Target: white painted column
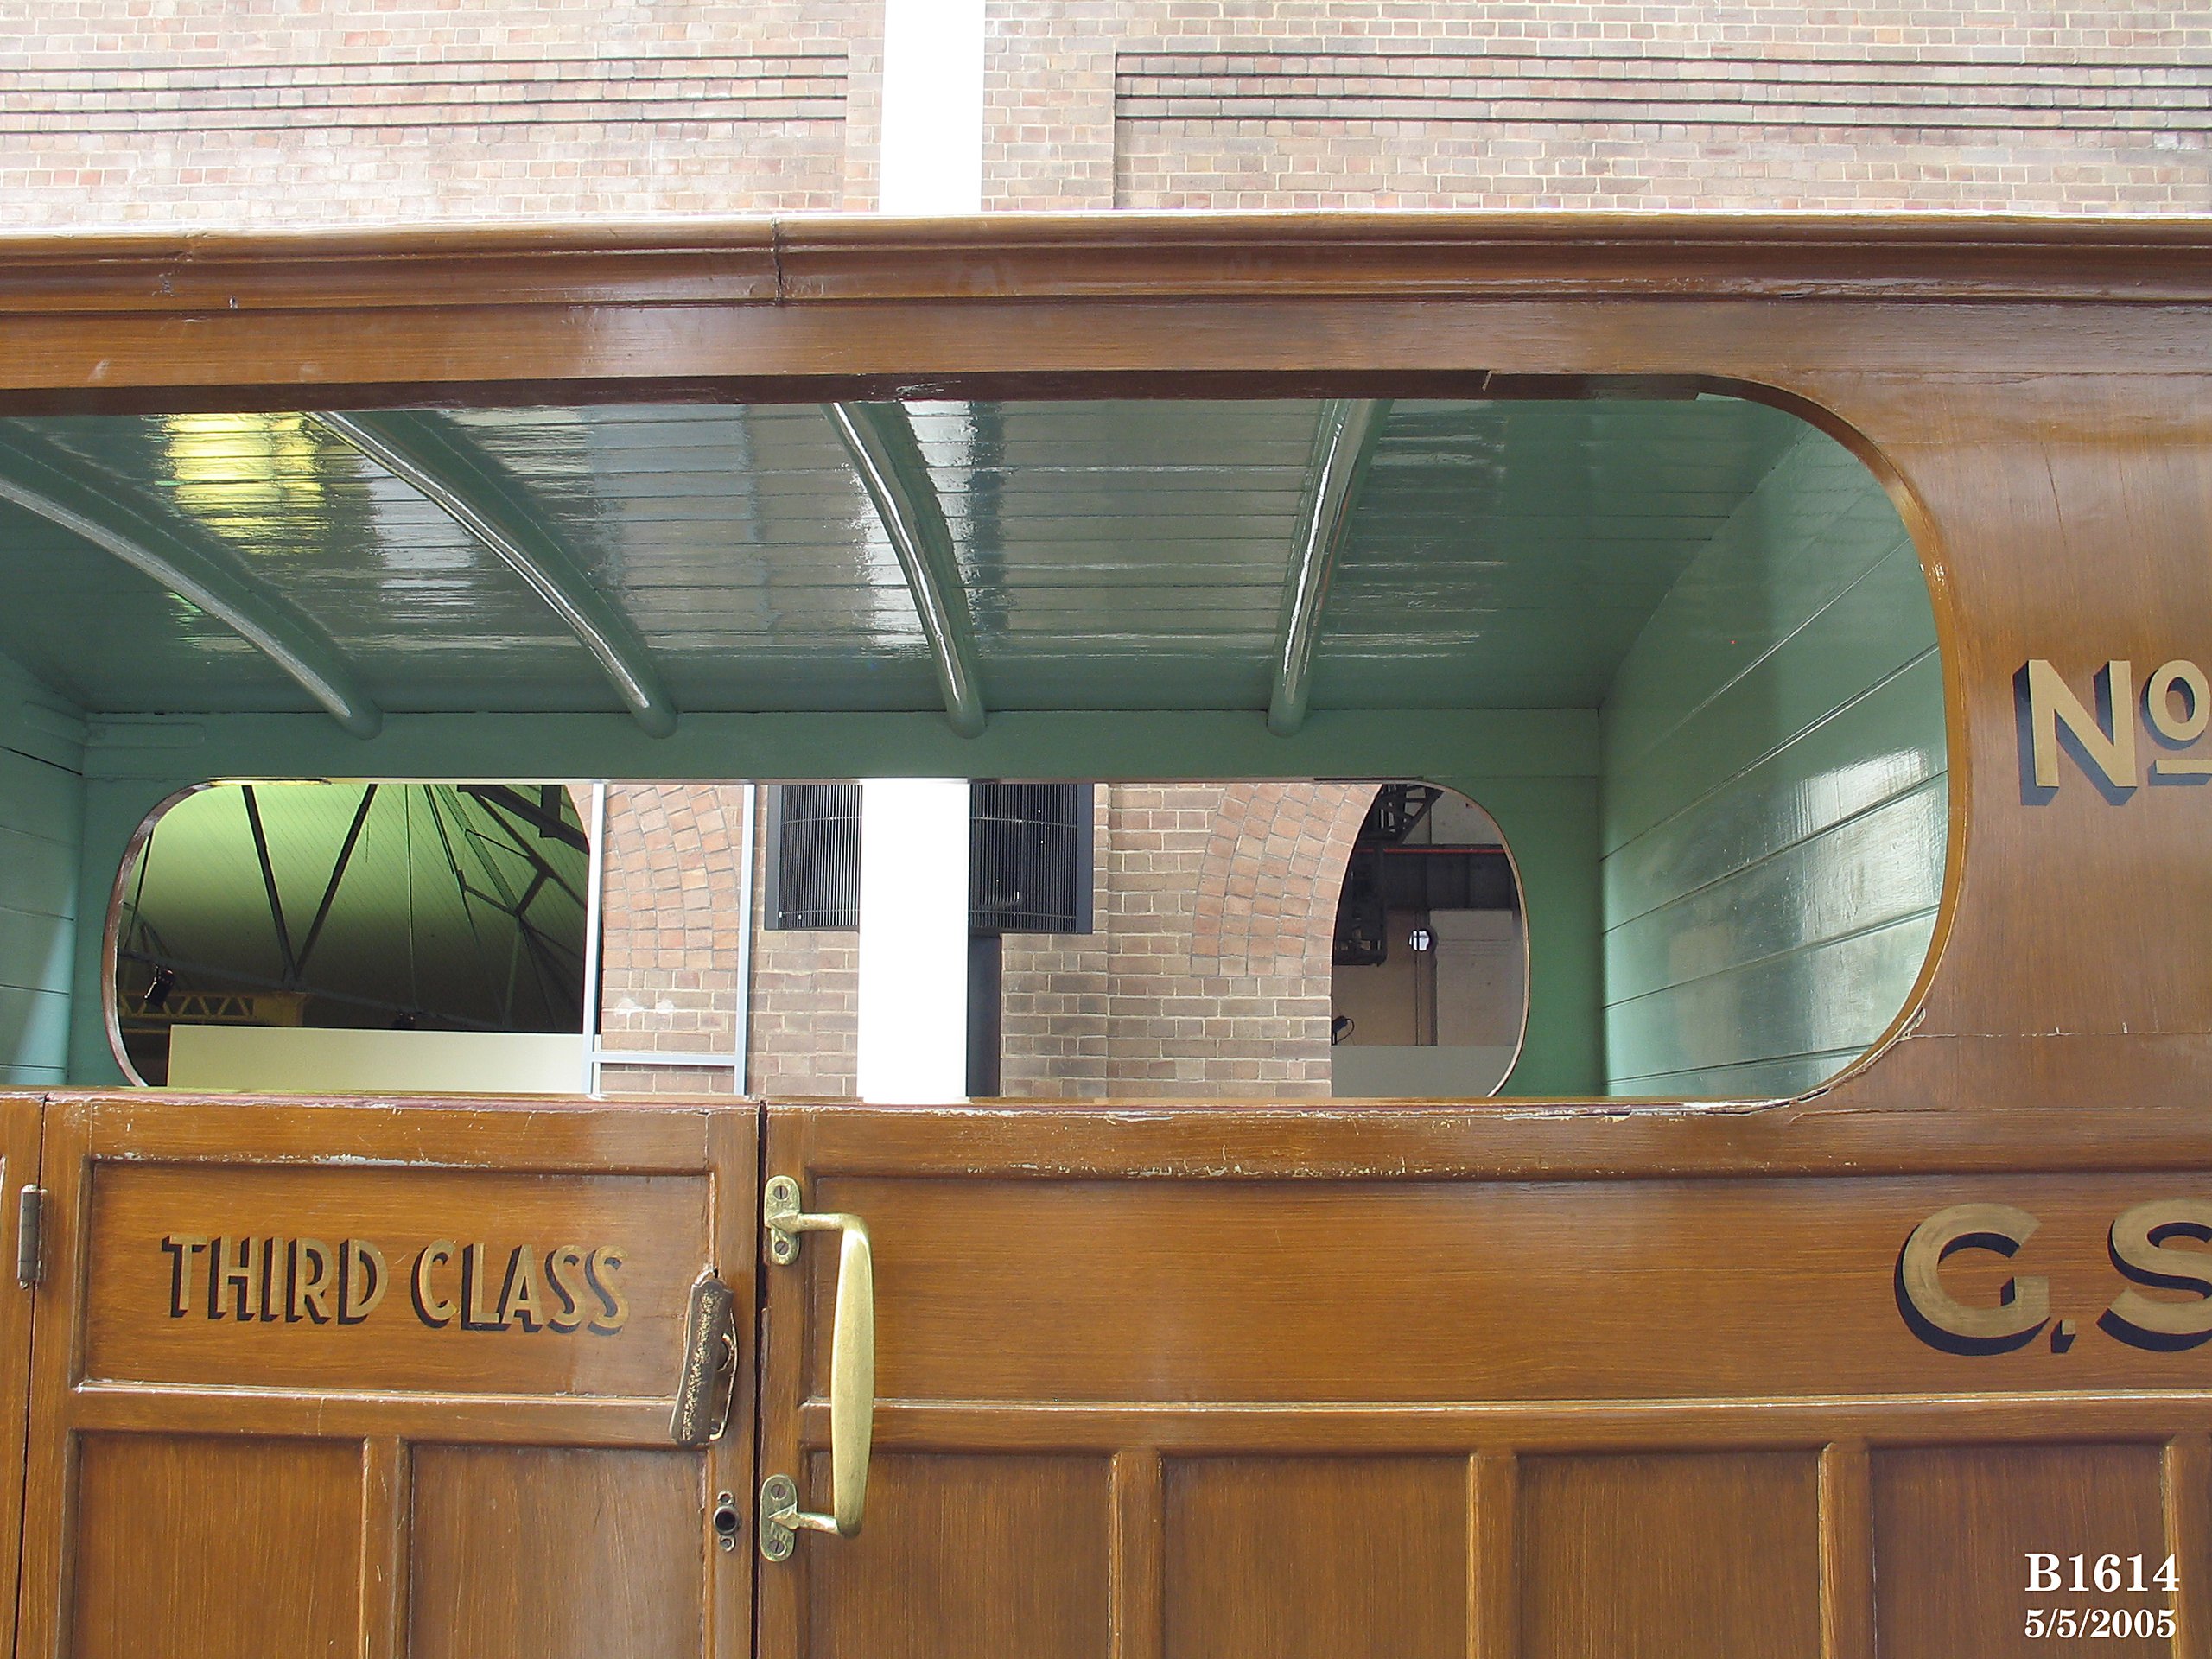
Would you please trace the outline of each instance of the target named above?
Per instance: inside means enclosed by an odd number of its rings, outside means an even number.
[[[984,0],[886,0],[879,208],[885,213],[915,216],[972,213],[981,209],[982,170]]]
[[[887,779],[864,782],[861,885],[857,1091],[866,1100],[920,1104],[965,1098],[969,787],[965,779]]]
[[[891,779],[863,781],[857,1090],[867,1100],[925,1103],[965,1097],[969,790],[965,779]],[[879,208],[887,214],[921,216],[977,213],[982,195],[983,0],[887,0]]]

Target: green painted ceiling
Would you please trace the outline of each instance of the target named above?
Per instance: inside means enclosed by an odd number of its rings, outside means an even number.
[[[1761,404],[1705,396],[1694,400],[1400,401],[1390,409],[1350,524],[1319,643],[1315,708],[1595,707],[1637,632],[1686,563],[1807,428]],[[965,591],[985,701],[991,709],[1264,709],[1321,404],[1288,400],[912,404],[907,410]],[[678,706],[690,711],[938,708],[927,640],[879,516],[823,411],[807,406],[508,409],[448,415],[638,631]],[[301,416],[204,415],[10,419],[100,494],[144,500],[207,532],[255,578],[327,634],[387,711],[618,709],[622,704],[591,655],[520,575],[408,483]],[[0,502],[0,650],[86,710],[111,712],[308,709],[316,705],[241,634],[74,532]]]

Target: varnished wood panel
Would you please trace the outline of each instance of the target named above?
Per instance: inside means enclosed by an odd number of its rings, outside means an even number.
[[[363,1485],[361,1446],[355,1442],[94,1435],[80,1443],[77,1511],[72,1529],[74,1585],[69,1653],[73,1659],[175,1659],[185,1654],[243,1659],[334,1659],[358,1652]]]
[[[679,1369],[687,1290],[712,1259],[705,1178],[568,1175],[472,1171],[101,1165],[92,1179],[86,1376],[116,1381],[442,1392],[671,1396]],[[349,1321],[339,1295],[339,1255],[356,1239],[376,1247],[383,1283],[375,1307]],[[289,1294],[300,1238],[317,1240],[325,1249],[329,1285],[318,1306]],[[510,1268],[531,1270],[535,1315],[500,1312]],[[188,1252],[165,1239],[222,1240],[229,1266],[253,1268],[245,1283],[219,1284],[211,1245]],[[564,1246],[578,1253],[565,1267],[570,1292],[557,1292],[546,1257]],[[602,1249],[620,1255],[601,1295],[588,1258]],[[423,1266],[423,1254],[440,1243],[443,1255]]]
[[[2131,1205],[2205,1191],[2198,1175],[2088,1175],[1850,1179],[1513,1183],[1323,1180],[1287,1182],[835,1178],[817,1183],[813,1202],[864,1215],[875,1232],[880,1393],[886,1400],[1271,1402],[1346,1398],[1404,1402],[1815,1395],[2212,1386],[2212,1346],[2166,1352],[2123,1341],[2096,1321],[2127,1283],[2112,1267],[2105,1234]],[[1904,1241],[1930,1213],[1974,1199],[2018,1205],[2041,1224],[2016,1256],[1961,1249],[1943,1266],[1943,1284],[1962,1302],[1994,1306],[2015,1274],[2048,1278],[2053,1326],[2009,1353],[1952,1352],[1917,1335],[1899,1308],[1896,1268]],[[829,1253],[808,1261],[810,1377],[825,1375]],[[1040,1151],[1055,1138],[1043,1114],[1028,1125]],[[1349,1125],[1338,1143],[1351,1154],[1359,1139]]]
[[[1389,1459],[1342,1458],[1301,1459],[1174,1459],[1166,1464],[1165,1515],[1165,1652],[1177,1659],[1465,1659],[1469,1631],[1467,1469],[1465,1459]]]
[[[25,1483],[25,1433],[31,1372],[35,1294],[19,1284],[14,1274],[0,1272],[0,1656],[13,1655]],[[40,1181],[41,1111],[36,1096],[0,1094],[0,1238],[15,1244],[17,1193]]]
[[[269,1515],[273,1531],[245,1533],[245,1557],[207,1573],[249,1604],[258,1580],[315,1582],[314,1607],[339,1607],[348,1656],[400,1659],[412,1649],[452,1654],[666,1654],[737,1659],[749,1649],[752,1551],[715,1547],[709,1515],[715,1493],[752,1493],[753,1391],[741,1382],[721,1440],[696,1451],[670,1443],[671,1396],[692,1279],[711,1264],[734,1293],[740,1377],[748,1375],[758,1213],[755,1113],[682,1103],[615,1109],[411,1102],[366,1103],[76,1099],[52,1109],[41,1158],[50,1195],[29,1448],[22,1649],[54,1659],[69,1652],[67,1614],[107,1593],[85,1564],[129,1563],[194,1522],[134,1515],[114,1477],[143,1446],[200,1446],[218,1469],[282,1450],[300,1454],[238,1503]],[[431,1236],[506,1245],[484,1257],[505,1266],[516,1245],[606,1244],[624,1252],[619,1281],[629,1315],[612,1332],[461,1328],[467,1293],[448,1277],[433,1285],[460,1305],[448,1325],[429,1325],[412,1306],[414,1259]],[[265,1313],[259,1285],[222,1286],[223,1317],[176,1308],[168,1236],[373,1239],[391,1274],[380,1302],[353,1324],[295,1317],[285,1295],[275,1318],[239,1319],[239,1298]],[[197,1624],[181,1591],[137,1608],[112,1651],[183,1659],[321,1652],[278,1624],[266,1650],[220,1620]],[[292,1510],[326,1496],[334,1457],[346,1470],[341,1516],[293,1525]]]
[[[2171,1605],[2165,1594],[2082,1593],[2066,1590],[2033,1595],[2027,1591],[2027,1554],[2145,1555],[2152,1571],[2168,1553],[2162,1507],[2160,1448],[2156,1445],[2044,1446],[1965,1450],[1939,1448],[1878,1452],[1872,1462],[1878,1650],[1884,1659],[2000,1659],[2075,1650],[2120,1656],[2171,1654],[2171,1640],[2105,1639],[2069,1645],[2024,1635],[2029,1609],[2161,1608]]]
[[[702,1611],[708,1555],[707,1501],[696,1457],[676,1452],[418,1446],[413,1455],[409,1659],[691,1659],[704,1650]]]
[[[1769,1453],[1527,1459],[1522,1464],[1522,1599],[1524,1659],[1672,1659],[1690,1651],[1710,1659],[1795,1659],[1818,1652],[1820,1562],[1816,1462],[1812,1456]]]
[[[822,1659],[1108,1659],[1110,1529],[1109,1464],[1104,1458],[916,1457],[878,1454],[871,1475],[866,1528],[857,1539],[837,1540],[808,1534],[800,1543],[810,1592],[804,1656]],[[814,1491],[824,1491],[825,1466],[814,1471]]]

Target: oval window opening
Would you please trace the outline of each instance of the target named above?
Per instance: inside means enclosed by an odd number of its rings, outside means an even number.
[[[148,1084],[233,1090],[330,1087],[329,1078],[449,1090],[574,1090],[580,1079],[588,842],[568,789],[556,785],[493,784],[221,783],[178,799],[153,824],[118,889],[113,969],[115,1030],[131,1072]]]
[[[1527,944],[1517,876],[1496,823],[1479,806],[1454,791],[1415,781],[1380,785],[1346,861],[1332,948],[1331,1090],[1338,1097],[1470,1098],[1494,1096],[1505,1082],[1519,1048],[1527,1008]]]

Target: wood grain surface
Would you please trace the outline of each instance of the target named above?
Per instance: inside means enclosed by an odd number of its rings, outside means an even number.
[[[2036,658],[2078,687],[2105,661],[2212,663],[2212,228],[2204,222],[1567,215],[998,218],[935,225],[829,219],[695,226],[257,237],[26,238],[0,245],[0,404],[12,410],[340,407],[420,401],[501,403],[912,396],[1262,395],[1287,391],[1511,396],[1618,388],[1735,391],[1788,407],[1841,439],[1872,468],[1900,508],[1933,592],[1948,711],[1951,826],[1948,893],[1923,982],[1873,1057],[1807,1103],[1812,1112],[2201,1109],[2212,1075],[2212,937],[2178,920],[2212,906],[2212,873],[2199,855],[2211,791],[2142,783],[2112,800],[2081,777],[2042,799],[2022,789],[2014,678]]]
[[[444,1170],[224,1168],[99,1165],[93,1178],[85,1376],[105,1381],[376,1391],[672,1397],[680,1368],[688,1290],[711,1262],[709,1178],[609,1176]],[[348,1242],[374,1249],[381,1281],[373,1308],[349,1317],[339,1281]],[[320,1267],[326,1294],[305,1294]]]
[[[2106,1235],[2121,1213],[2152,1198],[2212,1195],[2212,1178],[2160,1173],[1583,1183],[1063,1181],[840,1177],[818,1183],[818,1203],[868,1217],[878,1251],[878,1394],[892,1402],[1268,1402],[1332,1400],[1404,1403],[2013,1394],[2067,1389],[2212,1389],[2212,1344],[2162,1350],[2102,1328],[2106,1309],[2133,1285],[2113,1266]],[[1967,1202],[2005,1202],[2031,1213],[2041,1225],[2015,1255],[1962,1249],[1942,1269],[1946,1294],[1969,1306],[2000,1306],[2006,1282],[2031,1274],[2048,1281],[2051,1320],[2010,1352],[1955,1352],[1919,1333],[1900,1311],[1897,1264],[1908,1236],[1930,1214]],[[826,1376],[827,1274],[813,1274],[811,1379]],[[2177,1307],[2202,1295],[2149,1290]]]
[[[308,1654],[698,1654],[728,1659],[750,1650],[751,1549],[718,1547],[711,1517],[720,1495],[752,1491],[753,1392],[737,1389],[726,1433],[702,1451],[673,1446],[669,1425],[692,1280],[713,1267],[751,1307],[757,1217],[755,1113],[686,1105],[664,1109],[511,1105],[167,1103],[85,1096],[47,1109],[49,1272],[34,1353],[26,1561],[18,1652],[275,1659]],[[625,1252],[618,1278],[627,1313],[613,1332],[462,1328],[467,1290],[454,1278],[466,1242],[499,1243],[481,1259],[511,1264],[517,1247],[602,1243]],[[198,1281],[182,1300],[162,1236],[376,1241],[392,1276],[380,1301],[348,1325],[340,1287],[320,1321],[241,1273],[238,1283]],[[453,1316],[434,1326],[412,1306],[412,1264],[432,1232],[458,1247],[431,1280]],[[749,1370],[753,1350],[741,1320],[735,1364]]]
[[[2069,1650],[2146,1656],[2176,1651],[2171,1641],[2126,1637],[2054,1643],[2024,1635],[2029,1607],[2158,1609],[2171,1605],[2165,1594],[2071,1593],[2071,1555],[2145,1555],[2153,1572],[2171,1548],[2161,1516],[2158,1447],[2150,1446],[2057,1446],[2004,1448],[1897,1450],[1875,1456],[1872,1482],[1878,1646],[1885,1659],[1937,1659],[1937,1656],[2028,1656]],[[2055,1554],[2063,1561],[2069,1591],[2032,1595],[2026,1588],[2029,1552]]]
[[[760,1569],[762,1652],[842,1655],[885,1640],[882,1607],[973,1652],[1093,1651],[1084,1630],[1119,1659],[1224,1654],[1438,1654],[1476,1659],[2005,1654],[2075,1650],[2025,1638],[2024,1551],[2177,1556],[2181,1593],[2077,1600],[2180,1616],[2160,1650],[2201,1656],[2212,1345],[2145,1345],[2097,1323],[2125,1288],[2186,1306],[2202,1289],[2123,1277],[2112,1249],[2113,1221],[2151,1197],[2207,1195],[2202,1167],[2103,1168],[2139,1139],[2094,1109],[2072,1115],[2073,1174],[2058,1170],[2058,1114],[1972,1147],[1900,1112],[1879,1173],[1848,1174],[1861,1118],[1614,1116],[1635,1151],[1602,1163],[1588,1120],[1531,1109],[1484,1122],[1465,1109],[1297,1114],[1223,1106],[1113,1111],[770,1106],[767,1168],[870,1224],[877,1274],[876,1465],[892,1484],[857,1541],[805,1535],[791,1562]],[[763,1463],[823,1491],[831,1252],[764,1276]],[[2008,1204],[2037,1222],[2010,1256],[1971,1242],[1939,1262],[1940,1286],[1963,1304],[2000,1309],[2042,1280],[2050,1315],[2018,1346],[1969,1352],[1916,1328],[1898,1298],[1901,1250],[1919,1223],[1952,1205]],[[988,1622],[972,1599],[1012,1581],[1071,1621],[1051,1638]],[[1791,1177],[1766,1173],[1758,1149],[1808,1128],[1830,1135]]]
[[[353,1442],[94,1435],[79,1447],[75,1515],[69,1538],[75,1572],[72,1654],[87,1659],[194,1653],[253,1659],[334,1659],[354,1653],[359,1636],[361,1541],[361,1448]]]
[[[1949,721],[1951,866],[1929,963],[1898,1021],[1867,1060],[1795,1105],[1558,1103],[1519,1109],[769,1109],[767,1165],[876,1226],[882,1406],[872,1516],[857,1540],[811,1535],[760,1580],[758,1651],[785,1656],[1295,1651],[1317,1630],[1339,1651],[1784,1655],[1904,1659],[2063,1651],[2024,1638],[2024,1552],[2177,1554],[2185,1577],[2172,1651],[2204,1659],[2209,1348],[2142,1348],[2096,1323],[2120,1287],[2107,1230],[2144,1199],[2212,1197],[2212,880],[2204,788],[2023,789],[2015,676],[2035,658],[2080,688],[2104,662],[2212,661],[2212,226],[1561,217],[865,223],[338,238],[23,239],[0,248],[0,404],[11,412],[885,395],[1512,395],[1609,386],[1748,392],[1813,419],[1868,461],[1904,516],[1934,594]],[[276,1516],[351,1494],[343,1573],[281,1565],[292,1646],[374,1635],[367,1552],[397,1548],[395,1441],[480,1434],[486,1490],[554,1491],[506,1474],[532,1446],[644,1445],[635,1402],[346,1395],[321,1417],[322,1393],[79,1382],[81,1294],[48,1299],[35,1356],[22,1651],[69,1652],[68,1538],[92,1586],[124,1570],[123,1509],[244,1502],[248,1467],[283,1466]],[[715,1255],[726,1274],[752,1274],[752,1128],[702,1110],[165,1106],[118,1099],[59,1108],[46,1152],[60,1283],[85,1285],[97,1160],[305,1165],[336,1154],[431,1169],[713,1178]],[[1942,1267],[1959,1296],[1994,1304],[2005,1275],[2047,1279],[2056,1328],[2011,1352],[1960,1354],[1916,1336],[1896,1302],[1897,1251],[1919,1219],[1962,1201],[2015,1205],[2040,1224],[2012,1262],[1968,1249]],[[760,1456],[819,1494],[828,1279],[817,1249],[761,1281]],[[137,1590],[171,1651],[274,1652],[158,1572]],[[750,1548],[705,1567],[702,1645],[734,1655]],[[751,1466],[728,1444],[703,1459],[709,1481],[751,1491]],[[480,1604],[447,1600],[474,1632],[526,1576],[516,1569]],[[497,1539],[491,1517],[448,1505],[445,1536]]]
[[[26,1444],[22,1428],[29,1408],[35,1294],[10,1273],[0,1273],[0,1654],[13,1654],[15,1611],[20,1573]],[[22,1189],[40,1184],[41,1105],[37,1096],[0,1093],[0,1236],[16,1243],[18,1197]]]
[[[687,1659],[703,1651],[705,1582],[710,1560],[697,1522],[705,1502],[698,1458],[677,1452],[422,1446],[415,1448],[410,1555],[410,1654],[416,1659],[599,1659],[614,1652],[640,1659]]]

